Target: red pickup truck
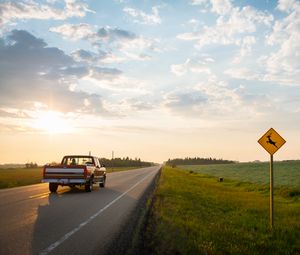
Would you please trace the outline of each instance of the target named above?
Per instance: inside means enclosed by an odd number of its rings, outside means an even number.
[[[93,156],[75,155],[69,155],[62,158],[61,164],[55,165],[45,165],[43,171],[43,177],[42,182],[49,183],[49,188],[50,192],[57,192],[58,185],[74,187],[76,185],[85,186],[85,192],[91,192],[93,188],[93,183],[99,183],[99,187],[105,187],[106,177],[106,168],[100,162],[98,158]]]

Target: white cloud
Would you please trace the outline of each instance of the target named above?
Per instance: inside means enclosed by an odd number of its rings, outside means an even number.
[[[232,77],[232,78],[248,80],[261,80],[263,75],[255,73],[251,70],[247,68],[241,67],[238,68],[234,68],[228,69],[224,71],[224,74],[226,74]]]
[[[98,80],[98,77],[93,74],[95,73],[91,73],[90,77],[85,77],[84,80],[88,81],[98,88],[100,88],[109,92],[110,96],[108,96],[108,98],[113,99],[112,102],[107,102],[113,104],[115,104],[114,99],[116,98],[123,99],[127,96],[132,96],[136,95],[140,96],[148,93],[150,92],[146,89],[145,82],[134,77],[130,77],[124,74],[118,74],[114,76],[110,77],[108,76],[105,78],[103,80],[101,75]]]
[[[237,64],[241,63],[242,59],[247,56],[250,56],[251,54],[253,45],[257,44],[256,43],[256,38],[253,36],[245,36],[245,37],[241,39],[241,41],[237,44],[240,46],[240,50],[236,57],[234,58],[233,63]]]
[[[161,19],[159,15],[159,6],[156,6],[152,7],[152,13],[150,14],[148,14],[140,10],[128,7],[127,7],[122,10],[130,16],[134,18],[133,21],[136,23],[144,24],[149,25],[154,25],[161,24]]]
[[[65,0],[65,5],[63,9],[59,9],[51,5],[44,4],[40,4],[34,1],[16,1],[0,3],[0,26],[4,26],[4,25],[15,21],[19,19],[40,19],[44,20],[51,19],[60,20],[64,20],[71,17],[84,17],[87,12],[93,12],[89,9],[87,4],[81,1],[73,0]]]
[[[267,72],[265,80],[277,81],[280,83],[292,85],[299,85],[300,75],[300,63],[299,59],[300,53],[300,3],[295,1],[279,1],[277,9],[287,12],[287,16],[281,19],[276,21],[273,27],[271,34],[266,37],[266,43],[271,46],[275,47],[276,51],[267,56],[261,61],[262,65],[266,68]]]
[[[172,114],[177,115],[188,117],[197,118],[204,118],[207,120],[226,118],[236,116],[236,107],[240,105],[240,101],[239,96],[235,91],[227,87],[227,84],[222,81],[219,81],[214,78],[209,78],[208,80],[197,84],[195,86],[186,88],[183,90],[182,88],[172,91],[168,93],[164,96],[164,105]]]
[[[201,38],[201,33],[199,32],[195,32],[191,33],[183,33],[176,36],[177,39],[185,40],[188,41],[197,40]]]
[[[94,79],[101,80],[105,80],[112,81],[118,78],[122,73],[120,70],[113,68],[97,67],[95,67],[91,69],[90,73],[90,77],[93,77]]]
[[[200,73],[209,75],[211,74],[211,70],[210,69],[207,65],[207,63],[215,61],[211,58],[205,58],[203,61],[194,59],[188,59],[182,64],[174,64],[170,66],[170,68],[171,72],[175,74],[177,76],[182,76],[188,73],[189,72],[196,73],[200,74]]]
[[[78,39],[88,40],[93,46],[97,48],[99,53],[97,57],[103,62],[109,63],[120,62],[127,60],[147,60],[151,59],[150,53],[159,52],[159,48],[157,46],[159,41],[155,39],[149,39],[135,34],[129,31],[118,28],[106,27],[97,28],[87,24],[66,24],[56,27],[51,27],[49,31],[61,34],[65,38],[72,40],[80,40]]]
[[[61,34],[64,38],[68,38],[72,40],[77,40],[85,38],[89,38],[93,36],[94,33],[91,25],[82,23],[80,24],[75,24],[77,25],[71,24],[66,24],[59,26],[50,28],[49,31]]]
[[[215,44],[226,45],[231,44],[240,45],[241,37],[248,36],[252,33],[256,32],[258,25],[270,26],[273,20],[273,16],[270,14],[265,12],[259,11],[250,6],[246,6],[242,8],[238,7],[232,7],[230,1],[225,1],[227,4],[222,7],[219,1],[213,1],[214,10],[219,16],[214,26],[205,26],[201,29],[192,33],[186,33],[180,34],[176,37],[179,39],[192,41],[196,41],[195,46],[199,49],[207,45]]]
[[[281,11],[288,12],[296,8],[298,4],[299,7],[299,2],[296,0],[279,0],[278,3],[278,4],[277,8]]]
[[[233,8],[231,0],[211,0],[212,7],[211,11],[216,13],[220,15],[224,15],[229,13],[232,9]]]
[[[171,72],[175,74],[177,76],[181,76],[187,73],[187,68],[185,64],[181,64],[175,65],[176,64],[170,66],[170,68]]]
[[[218,79],[216,75],[211,74],[201,78],[201,81],[193,85],[188,85],[184,83],[180,85],[172,91],[165,94],[163,106],[173,115],[185,117],[189,117],[207,121],[221,121],[247,120],[250,118],[255,121],[259,120],[272,109],[276,97],[255,91],[250,87],[241,85],[237,87],[234,87],[227,82]],[[229,69],[225,73],[235,78],[248,80],[253,79],[261,79],[262,75],[256,74],[245,68]],[[179,69],[179,74],[183,70]]]
[[[146,37],[136,37],[129,41],[126,40],[120,41],[120,45],[119,43],[120,48],[126,51],[128,51],[137,52],[145,49],[158,52],[159,50],[157,46],[156,46],[159,42],[158,40],[145,38]]]
[[[277,9],[285,13],[286,17],[278,19],[274,22],[274,18],[269,12],[257,10],[249,6],[239,7],[233,6],[232,1],[215,1],[196,1],[198,5],[206,5],[210,4],[212,12],[218,15],[215,26],[205,26],[195,31],[178,35],[177,38],[182,40],[195,41],[195,47],[201,51],[204,47],[211,44],[222,45],[234,45],[239,48],[238,52],[232,60],[231,64],[239,64],[243,62],[253,65],[254,63],[247,62],[253,53],[253,46],[260,50],[263,45],[257,45],[260,39],[256,32],[263,27],[272,28],[272,32],[266,36],[266,43],[268,48],[265,50],[266,55],[259,58],[257,62],[256,71],[245,67],[234,67],[228,69],[224,72],[234,78],[250,80],[271,81],[279,82],[280,84],[295,85],[299,85],[300,75],[300,64],[299,60],[300,52],[300,5],[299,1],[287,0],[282,0],[278,1]],[[175,66],[172,70],[178,73],[183,72],[184,68],[179,69],[179,66]]]
[[[191,3],[193,5],[202,5],[207,3],[209,1],[207,0],[192,0]]]
[[[232,0],[192,0],[191,4],[193,5],[197,5],[202,6],[207,9],[210,7],[210,11],[217,14],[222,15],[229,13],[233,7],[232,2]]]

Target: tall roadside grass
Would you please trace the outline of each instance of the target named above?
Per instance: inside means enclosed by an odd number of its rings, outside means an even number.
[[[161,176],[157,190],[155,191],[153,205],[144,233],[144,254],[260,254],[300,254],[300,199],[287,199],[280,196],[275,196],[275,227],[273,232],[269,230],[269,199],[267,195],[256,189],[249,191],[250,182],[246,188],[242,185],[233,185],[234,181],[230,181],[230,185],[226,182],[218,182],[217,178],[174,168],[164,167]]]

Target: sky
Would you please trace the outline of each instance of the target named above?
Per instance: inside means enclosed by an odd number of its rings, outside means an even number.
[[[130,157],[159,163],[175,157],[212,157],[240,161],[269,160],[269,154],[256,142],[272,126],[287,142],[274,156],[274,160],[300,159],[300,1],[292,0],[185,0],[164,0],[158,1],[138,0],[48,0],[38,1],[28,0],[12,1],[0,0],[0,163],[24,163],[33,161],[42,164],[59,160],[66,154],[92,154],[101,157],[111,158],[113,150],[115,157]]]

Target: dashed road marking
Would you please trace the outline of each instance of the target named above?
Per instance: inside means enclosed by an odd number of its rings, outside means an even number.
[[[49,254],[49,253],[68,239],[77,232],[83,227],[89,223],[112,205],[115,203],[132,190],[137,186],[151,175],[153,175],[153,172],[151,172],[151,173],[147,175],[139,181],[126,191],[120,195],[104,207],[98,211],[98,212],[91,216],[85,221],[80,224],[75,228],[66,234],[57,241],[52,244],[41,252],[38,254],[42,255],[46,255]]]

